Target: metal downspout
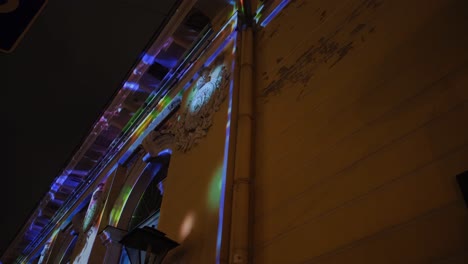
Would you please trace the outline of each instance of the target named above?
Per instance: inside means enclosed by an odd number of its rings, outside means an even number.
[[[237,124],[235,152],[235,164],[232,191],[232,203],[230,249],[230,263],[249,263],[251,256],[251,209],[253,169],[253,139],[254,117],[254,98],[253,69],[254,65],[253,50],[253,27],[251,22],[250,7],[249,1],[244,1],[243,9],[245,14],[240,18],[239,28],[241,41],[240,50],[240,74],[239,78],[237,108],[236,118]]]

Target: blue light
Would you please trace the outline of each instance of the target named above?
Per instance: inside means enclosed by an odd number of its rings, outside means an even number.
[[[139,84],[134,82],[125,82],[123,86],[123,88],[133,91],[137,91],[139,88]]]
[[[128,150],[130,151],[128,151],[123,154],[118,162],[120,165],[124,164],[131,155],[132,153],[132,151]]]
[[[276,17],[276,15],[291,1],[289,0],[283,0],[266,18],[262,21],[260,25],[261,27],[265,27],[272,19]]]
[[[162,181],[158,183],[158,188],[162,196],[164,194],[164,190],[163,186]]]
[[[148,162],[151,157],[150,153],[146,153],[142,159],[144,162]]]
[[[51,189],[53,192],[57,192],[58,190],[61,186],[60,184],[54,183],[51,188]]]
[[[228,172],[228,164],[229,152],[231,123],[232,115],[232,110],[234,87],[234,78],[231,78],[230,83],[229,89],[227,121],[226,128],[226,134],[224,152],[223,169],[223,173],[221,181],[221,185],[220,202],[219,208],[217,237],[216,248],[216,262],[217,264],[221,263],[221,246],[223,233],[224,213],[225,206],[226,184],[226,180]],[[234,31],[233,38],[235,44],[237,37],[237,32]],[[232,61],[231,71],[234,71],[235,64],[235,60]],[[237,48],[234,45],[233,49]]]
[[[219,55],[225,48],[230,41],[232,40],[236,33],[236,31],[233,31],[230,35],[226,37],[226,38],[219,47],[206,61],[204,65],[207,67],[211,65],[211,64]]]
[[[143,63],[150,65],[152,65],[154,63],[155,57],[145,53],[146,54],[144,54],[142,59]]]
[[[165,59],[157,58],[153,60],[155,61],[161,65],[167,68],[173,68],[177,65],[178,59],[174,58],[170,59]]]
[[[163,155],[172,155],[172,150],[168,148],[169,149],[165,149],[158,153],[158,156]]]

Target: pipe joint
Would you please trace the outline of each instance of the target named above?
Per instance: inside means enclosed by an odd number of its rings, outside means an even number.
[[[234,185],[239,185],[243,184],[250,185],[251,183],[251,179],[249,178],[239,178],[234,180]]]

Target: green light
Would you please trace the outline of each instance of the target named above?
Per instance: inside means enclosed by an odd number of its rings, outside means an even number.
[[[110,216],[110,222],[109,224],[116,227],[119,221],[124,207],[129,197],[132,190],[133,189],[129,186],[124,186],[124,187],[115,205],[111,211]]]
[[[209,186],[208,199],[208,206],[210,210],[213,210],[218,209],[221,195],[222,186],[222,182],[223,170],[224,166],[220,165],[216,170],[211,181]]]

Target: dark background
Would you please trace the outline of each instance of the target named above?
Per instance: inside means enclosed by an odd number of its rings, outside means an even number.
[[[73,0],[67,1],[49,0],[48,4],[12,54],[0,53],[1,129],[3,145],[1,158],[0,225],[0,255],[19,231],[42,197],[49,189],[51,183],[71,157],[75,148],[79,145],[140,56],[172,5],[173,0]]]

